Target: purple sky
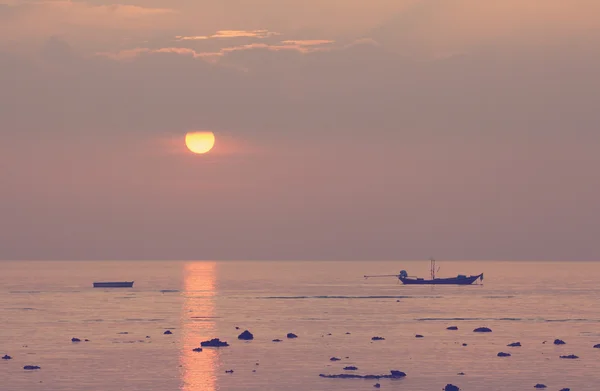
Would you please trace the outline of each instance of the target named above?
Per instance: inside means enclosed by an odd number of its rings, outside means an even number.
[[[106,1],[0,1],[0,259],[428,259],[522,259],[595,260],[599,259],[600,209],[600,3],[596,0],[511,0],[495,4],[472,0],[319,0],[218,0],[128,0],[108,7]],[[183,144],[186,131],[207,129],[216,133],[216,147],[207,155],[192,155]]]

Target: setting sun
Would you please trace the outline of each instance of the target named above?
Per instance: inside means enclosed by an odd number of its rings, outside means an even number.
[[[212,149],[215,143],[215,137],[213,132],[201,131],[203,132],[189,132],[186,134],[185,141],[187,148],[192,152],[198,154],[202,154],[206,153]]]

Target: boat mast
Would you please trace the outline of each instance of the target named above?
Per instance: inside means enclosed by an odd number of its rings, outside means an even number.
[[[435,259],[431,258],[430,259],[431,264],[430,267],[431,280],[434,280],[435,278],[436,269],[435,268]]]

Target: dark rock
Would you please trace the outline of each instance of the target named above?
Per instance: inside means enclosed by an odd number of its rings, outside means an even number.
[[[555,339],[553,343],[556,345],[561,345],[566,344],[563,340],[557,339]]]
[[[333,334],[329,333],[328,332],[327,336],[331,336]]]
[[[85,342],[89,342],[89,339],[84,339]]]
[[[481,327],[474,329],[473,332],[481,332],[479,333],[487,332],[491,332],[493,331],[489,328],[485,327]]]
[[[547,386],[543,384],[538,383],[539,384],[537,384],[533,387],[539,389],[547,388]]]
[[[600,348],[600,344],[597,344],[592,347],[594,348]]]
[[[522,346],[520,342],[513,342],[515,343],[511,343],[506,346],[510,347],[520,347]]]
[[[500,352],[496,355],[499,357],[510,357],[511,355],[510,353]]]
[[[354,366],[347,366],[342,369],[344,370],[352,370],[350,371],[358,370],[358,368]]]
[[[348,335],[352,334],[349,332],[344,333],[347,335]]]
[[[415,338],[424,338],[424,336],[419,334],[415,335]]]
[[[564,388],[559,391],[570,391],[570,388]]]
[[[288,333],[287,336],[287,338],[291,339],[296,338],[297,338],[297,335],[293,333]]]
[[[330,361],[340,361],[341,359],[336,357],[332,357],[331,356]]]
[[[463,343],[462,346],[468,346],[467,343]]]
[[[194,348],[193,351],[196,352],[202,352],[203,350],[202,348],[198,347],[199,348]]]
[[[247,330],[243,331],[238,337],[238,339],[243,340],[253,340],[253,334]]]
[[[129,332],[120,332],[116,334],[120,334],[124,335],[129,334]]]
[[[449,330],[458,330],[458,327],[456,326],[450,326],[445,329]]]
[[[8,355],[5,355],[1,358],[4,360],[8,360],[12,359],[12,357]]]
[[[232,373],[235,371],[231,370],[226,370],[225,373]]]
[[[70,340],[73,342],[80,342],[82,341],[78,338],[75,338],[75,337]]]
[[[220,341],[220,339],[219,338],[215,338],[208,341],[205,341],[201,342],[201,346],[204,347],[226,347],[230,345],[228,343],[224,341]]]
[[[235,329],[237,330],[241,329],[237,326],[235,326]]]
[[[457,373],[457,375],[463,376],[466,374],[464,372],[461,372]]]
[[[402,378],[406,376],[405,372],[395,370],[391,370],[389,375],[363,375],[347,374],[329,375],[323,374],[319,374],[320,377],[329,378],[339,378],[348,379],[352,378],[371,379],[391,378],[396,379]]]
[[[167,330],[162,334],[166,335],[170,335],[173,333],[169,330]]]
[[[144,337],[147,339],[152,338],[149,336]]]
[[[25,370],[34,370],[41,369],[41,367],[39,366],[31,365],[27,365],[22,368]]]
[[[282,342],[282,340],[278,339],[273,339],[272,342]]]
[[[256,372],[256,370],[252,370],[252,372]]]
[[[381,340],[385,340],[385,338],[377,336],[375,336],[371,338],[371,340],[376,341]]]
[[[447,384],[444,388],[443,390],[446,391],[460,391],[460,389],[459,387],[452,384]]]
[[[376,383],[376,385],[375,383],[373,387],[375,388],[379,388],[382,386],[378,383]]]
[[[566,355],[558,356],[562,359],[578,359],[579,357],[573,354],[569,354],[571,355]]]

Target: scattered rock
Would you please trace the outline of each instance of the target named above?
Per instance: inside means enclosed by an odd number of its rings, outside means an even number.
[[[424,336],[419,334],[415,335],[415,338],[424,338]]]
[[[347,335],[348,335],[352,334],[349,332],[344,333]]]
[[[199,348],[194,348],[193,351],[196,352],[202,352],[203,350],[202,348],[198,347]]]
[[[491,332],[493,331],[489,328],[485,327],[481,327],[474,329],[473,332],[481,332],[479,333],[487,332]]]
[[[84,339],[85,342],[89,342],[89,339]]]
[[[149,336],[144,337],[147,339],[152,338]]]
[[[288,333],[287,336],[288,340],[289,339],[297,338],[298,336],[296,334],[292,333]]]
[[[500,352],[496,355],[499,357],[510,357],[511,355],[510,353]]]
[[[457,375],[463,376],[466,374],[464,372],[461,372],[457,373]]]
[[[541,389],[547,388],[547,386],[543,384],[538,383],[538,384],[535,385],[534,388]]]
[[[124,334],[129,334],[129,332],[120,332],[116,334],[121,334],[126,335]]]
[[[600,344],[597,344],[592,347],[594,348],[600,348]]]
[[[82,341],[78,338],[75,338],[75,337],[70,340],[73,342],[80,342]]]
[[[570,391],[570,388],[564,388],[559,391]]]
[[[447,384],[444,388],[443,390],[446,391],[460,391],[460,389],[459,387],[452,384]]]
[[[391,370],[389,375],[365,375],[345,374],[333,375],[319,374],[320,377],[329,378],[343,378],[347,379],[352,378],[373,379],[390,378],[396,379],[405,377],[406,373],[396,370]]]
[[[232,373],[235,371],[231,370],[226,370],[225,373]]]
[[[237,330],[241,329],[237,326],[235,326],[235,329]]]
[[[219,338],[215,338],[208,341],[202,341],[201,344],[202,347],[226,347],[230,345],[228,343],[224,341],[220,341],[220,339]]]
[[[41,369],[41,367],[40,366],[32,365],[26,365],[22,368],[25,370],[34,370]]]
[[[272,342],[282,342],[282,340],[278,339],[273,339]]]
[[[173,333],[169,330],[167,330],[162,334],[166,335],[170,335]]]
[[[332,357],[331,356],[330,361],[340,361],[341,359],[336,357]]]
[[[385,338],[377,336],[375,336],[371,338],[371,340],[376,341],[381,340],[385,340]]]
[[[560,339],[555,339],[553,343],[556,345],[562,345],[567,343]]]
[[[458,327],[456,326],[450,326],[445,329],[449,330],[458,330]]]
[[[253,334],[247,330],[243,331],[238,337],[238,339],[243,340],[253,340]]]
[[[573,354],[569,354],[571,355],[566,355],[558,356],[562,359],[578,359],[579,357]]]
[[[382,386],[378,383],[376,383],[376,385],[375,383],[373,387],[375,388],[379,388]]]
[[[4,360],[8,360],[12,359],[12,357],[8,355],[5,355],[1,358]]]
[[[462,346],[468,346],[467,343],[463,343]]]
[[[331,336],[332,334],[331,333],[327,333],[327,336]]]
[[[514,342],[507,345],[509,347],[520,347],[522,346],[520,342]]]
[[[358,368],[354,366],[347,366],[342,369],[344,370],[352,370],[350,371],[358,370]]]

